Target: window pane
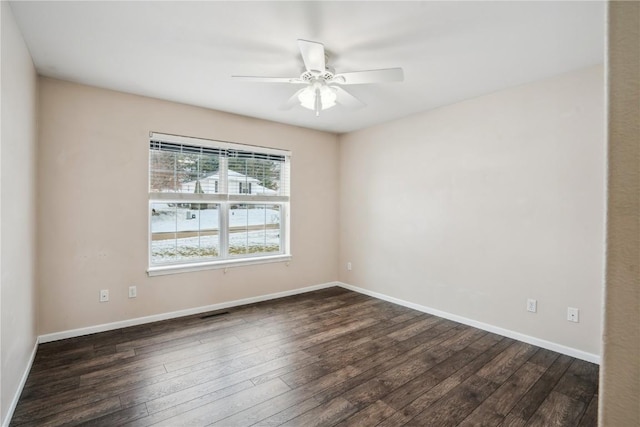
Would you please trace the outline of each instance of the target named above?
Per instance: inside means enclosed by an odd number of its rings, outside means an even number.
[[[229,172],[228,180],[229,184],[229,194],[282,195],[281,184],[281,180],[282,162],[269,160],[249,158],[236,158],[230,157],[228,166]]]
[[[151,264],[162,264],[182,261],[207,260],[218,257],[219,253],[219,222],[218,218],[219,208],[218,204],[196,203],[152,203],[151,208]]]
[[[157,150],[150,150],[150,191],[155,192],[174,192],[176,189],[175,168],[176,158],[176,153]]]
[[[176,176],[178,188],[178,192],[207,194],[216,193],[216,184],[219,180],[218,167],[219,169],[219,156],[215,154],[178,154],[176,157]]]
[[[237,204],[231,206],[229,217],[229,256],[235,256],[252,254],[274,254],[281,253],[281,244],[280,227],[281,207],[278,205],[260,204]]]
[[[185,153],[157,150],[150,150],[150,191],[155,192],[211,193],[216,193],[218,188],[216,184],[219,180],[218,170],[219,166],[219,156],[215,154],[203,154]]]
[[[202,155],[200,159],[200,167],[199,165],[200,176],[199,176],[203,193],[211,194],[219,192],[218,184],[219,180],[219,156],[215,155]]]

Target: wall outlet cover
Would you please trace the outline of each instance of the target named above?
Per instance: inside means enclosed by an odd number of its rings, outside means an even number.
[[[567,320],[569,321],[578,323],[579,321],[579,310],[578,308],[568,307],[567,314]]]

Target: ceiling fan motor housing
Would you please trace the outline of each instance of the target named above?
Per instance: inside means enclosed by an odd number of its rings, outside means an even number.
[[[301,75],[299,79],[305,82],[311,82],[317,79],[324,80],[326,82],[330,82],[334,77],[334,73],[328,67],[324,72],[320,73],[315,71],[309,71],[305,70]]]

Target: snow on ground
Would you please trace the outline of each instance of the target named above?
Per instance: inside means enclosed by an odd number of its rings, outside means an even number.
[[[218,209],[195,210],[155,203],[151,207],[156,210],[151,219],[152,233],[164,232],[214,230],[218,230]],[[161,240],[152,240],[151,245],[151,263],[155,264],[216,257],[219,253],[219,235],[181,238],[172,238]],[[276,229],[233,232],[229,234],[229,251],[231,255],[267,253],[278,253],[280,249],[280,231]],[[230,209],[229,221],[231,227],[237,226],[279,224],[279,211],[275,205],[260,205],[260,208],[248,209]],[[195,218],[190,217],[195,214]]]
[[[153,203],[152,207],[155,211],[151,218],[151,228],[152,232],[165,232],[190,231],[218,229],[218,209],[211,209],[197,210],[180,207],[171,207],[166,204]],[[231,227],[247,225],[279,224],[280,220],[280,214],[277,206],[269,205],[258,205],[252,209],[230,209],[229,222]],[[187,213],[189,213],[189,219],[187,219]],[[190,218],[195,215],[195,218]]]
[[[216,257],[219,253],[219,242],[217,234],[216,236],[207,236],[178,239],[171,239],[156,241],[152,241],[152,264],[159,264],[184,260],[189,260]],[[231,254],[263,253],[278,253],[280,250],[280,241],[279,230],[267,230],[263,231],[253,231],[241,233],[232,233],[230,236],[230,250]]]

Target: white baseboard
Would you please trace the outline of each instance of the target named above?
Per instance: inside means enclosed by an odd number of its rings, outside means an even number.
[[[138,325],[181,317],[254,303],[300,294],[326,288],[337,286],[376,298],[477,328],[503,336],[511,338],[583,360],[598,364],[600,363],[600,356],[556,343],[492,325],[397,298],[344,283],[340,282],[329,282],[327,283],[286,291],[231,301],[205,306],[131,319],[65,331],[42,335],[38,337],[38,343],[43,343]],[[30,368],[35,352],[35,348],[29,366]],[[26,382],[27,371],[24,378]]]
[[[38,346],[38,341],[36,340],[28,362],[26,366],[18,386],[16,390],[13,398],[7,411],[5,418],[2,422],[2,427],[8,427],[12,418],[20,397],[25,385],[34,361]]]
[[[600,364],[600,356],[552,342],[513,331],[453,314],[422,305],[417,304],[355,286],[340,282],[336,283],[340,287],[403,306],[450,320],[480,329],[530,344],[566,355],[593,363]]]
[[[101,332],[159,321],[182,317],[212,311],[265,301],[304,293],[340,285],[336,282],[329,282],[327,283],[286,291],[247,298],[177,311],[136,318],[70,330],[41,335],[37,338],[39,343],[45,343],[70,338]]]

